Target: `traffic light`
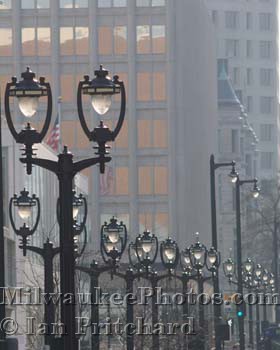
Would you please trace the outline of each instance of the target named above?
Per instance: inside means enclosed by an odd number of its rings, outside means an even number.
[[[244,318],[246,315],[246,308],[245,303],[240,304],[242,305],[237,305],[236,310],[236,314],[237,318]]]

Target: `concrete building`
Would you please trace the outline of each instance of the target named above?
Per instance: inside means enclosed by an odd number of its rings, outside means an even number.
[[[279,88],[278,19],[278,0],[252,0],[248,1],[240,0],[235,1],[221,0],[206,0],[205,2],[210,11],[210,14],[216,30],[217,44],[217,57],[228,59],[229,65],[229,74],[232,79],[234,89],[239,91],[238,97],[246,108],[250,125],[254,128],[259,139],[258,147],[259,153],[257,164],[257,173],[259,178],[275,178],[279,167],[279,128],[278,124],[279,116]]]
[[[1,26],[0,31],[0,76],[2,89],[11,75],[19,75],[29,64],[35,72],[46,77],[52,83],[54,102],[62,95],[62,141],[69,146],[77,158],[94,155],[79,125],[76,108],[76,94],[77,84],[84,74],[92,73],[101,62],[113,74],[117,74],[125,81],[128,98],[126,120],[120,136],[112,146],[113,159],[101,181],[97,168],[86,173],[91,175],[89,201],[95,242],[99,235],[100,223],[113,214],[117,215],[128,224],[131,237],[148,227],[162,238],[169,234],[179,239],[182,244],[189,244],[192,233],[199,231],[205,239],[210,240],[209,225],[210,212],[208,167],[210,153],[215,151],[217,118],[215,42],[213,26],[203,1],[166,0],[62,0],[58,1],[40,0],[29,0],[13,1],[5,0],[0,7]],[[105,123],[112,127],[118,112],[118,101],[114,101],[111,111],[105,115]],[[93,126],[99,119],[91,112],[89,103],[86,109]],[[55,105],[54,117],[58,111]]]
[[[234,90],[226,69],[227,65],[225,60],[219,60],[218,63],[218,155],[218,162],[227,162],[236,161],[236,167],[241,179],[251,179],[256,177],[256,171],[257,149],[258,140],[255,131],[249,126],[247,113],[237,96]],[[219,248],[222,254],[222,261],[229,257],[229,248],[233,249],[232,255],[236,255],[236,236],[235,232],[236,228],[235,195],[235,188],[230,181],[228,175],[231,170],[230,168],[221,168],[218,173],[217,180],[217,194],[219,215],[218,216],[218,226]],[[249,198],[248,194],[251,190],[250,184],[247,186],[242,186],[241,196],[242,214],[243,239],[246,243],[246,232],[245,228],[249,218],[247,214],[247,207]],[[243,257],[247,253],[243,250]]]

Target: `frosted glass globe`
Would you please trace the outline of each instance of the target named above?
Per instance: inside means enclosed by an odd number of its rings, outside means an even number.
[[[110,108],[112,102],[111,95],[93,95],[92,98],[91,102],[94,109],[98,114],[103,115],[108,112],[108,111]]]
[[[39,98],[37,97],[19,97],[18,100],[20,112],[21,111],[25,117],[30,117],[34,116],[38,108]]]

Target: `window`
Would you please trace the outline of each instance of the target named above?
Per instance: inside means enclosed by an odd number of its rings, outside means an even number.
[[[262,68],[260,70],[260,85],[265,86],[272,86],[273,72],[273,70],[272,69]]]
[[[114,50],[115,54],[126,54],[127,52],[127,27],[125,26],[118,26],[114,27]]]
[[[252,58],[253,56],[253,44],[251,40],[247,40],[246,43],[246,54],[247,58]]]
[[[253,72],[252,68],[247,68],[246,71],[246,75],[247,85],[252,85],[253,83]]]
[[[37,50],[38,56],[50,56],[51,52],[51,35],[50,28],[46,28],[40,27],[42,28],[37,28]]]
[[[272,113],[273,105],[272,106],[273,98],[271,97],[265,96],[261,96],[260,99],[260,113],[265,114],[270,114]]]
[[[268,59],[271,58],[272,54],[272,43],[269,41],[260,41],[259,47],[260,49],[260,58],[264,59]]]
[[[157,101],[164,101],[166,98],[166,84],[165,73],[161,72],[148,73],[145,72],[137,74],[137,97],[138,101],[148,101],[152,100]]]
[[[152,194],[164,195],[168,193],[168,172],[167,167],[163,166],[154,166],[156,167],[148,166],[140,166],[138,169],[138,191],[140,195],[154,195]]]
[[[259,16],[259,27],[260,31],[268,31],[272,30],[272,15],[269,13],[260,13]]]
[[[148,7],[150,6],[155,7],[161,7],[165,6],[165,0],[136,0],[136,6],[139,7]]]
[[[165,52],[165,26],[163,25],[151,25],[153,26],[145,25],[140,25],[142,26],[137,26],[136,32],[137,38],[137,53],[142,54],[154,53],[155,54],[161,54]]]
[[[234,67],[233,70],[233,83],[236,85],[238,85],[240,81],[240,69],[238,67]]]
[[[236,29],[237,27],[238,16],[238,12],[234,11],[226,11],[225,14],[225,27],[228,29]]]
[[[112,53],[112,45],[113,47],[112,38],[112,28],[107,26],[103,26],[98,28],[98,46],[99,54],[102,55],[111,55]]]
[[[50,7],[50,1],[48,0],[22,0],[21,3],[21,8],[24,9],[35,9],[33,8],[42,9],[46,9]]]
[[[261,152],[260,157],[261,168],[264,170],[268,170],[272,169],[273,161],[273,153],[271,152]]]
[[[11,0],[2,0],[0,4],[0,10],[7,10],[11,9]]]
[[[248,30],[252,29],[252,23],[253,25],[252,20],[252,13],[247,12],[246,15],[246,29]]]
[[[72,55],[75,53],[78,55],[87,55],[88,53],[88,28],[86,27],[61,27],[60,30],[60,54],[63,55]]]
[[[239,151],[239,137],[238,130],[231,130],[231,143],[232,153],[238,153]]]
[[[22,55],[25,56],[35,56],[35,28],[22,28]]]
[[[237,57],[239,54],[239,41],[234,39],[226,39],[226,56],[233,57]]]
[[[12,56],[12,29],[8,28],[0,28],[0,56]]]
[[[251,96],[247,96],[247,109],[248,113],[253,112],[253,97]]]
[[[60,0],[60,8],[87,8],[88,6],[88,0]]]
[[[143,166],[138,168],[138,193],[141,195],[151,195],[152,193],[152,167],[150,166]]]
[[[72,102],[74,98],[74,87],[76,87],[74,76],[70,74],[62,74],[61,77],[61,92],[62,100],[66,102]]]
[[[271,141],[272,141],[273,127],[273,125],[269,124],[261,124],[260,127],[260,141],[266,142]]]
[[[137,53],[146,54],[146,53],[150,53],[150,26],[148,25],[144,25],[140,26],[137,26]]]
[[[139,216],[139,231],[142,232],[148,229],[149,230],[157,236],[160,241],[166,239],[168,236],[169,229],[168,226],[168,213],[164,212],[155,212],[147,211],[149,212],[140,213]]]
[[[109,8],[113,6],[114,7],[126,7],[127,5],[127,0],[98,0],[98,7],[101,8]]]
[[[129,184],[128,169],[127,167],[117,167],[115,170],[115,195],[128,195],[129,190],[128,188]]]
[[[138,128],[138,147],[141,148],[167,148],[167,124],[166,120],[138,120],[137,124]]]
[[[156,54],[161,54],[165,52],[165,26],[163,25],[152,25],[152,52]]]

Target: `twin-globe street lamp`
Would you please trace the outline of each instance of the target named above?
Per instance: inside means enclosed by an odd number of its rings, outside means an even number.
[[[46,135],[50,125],[52,112],[52,96],[50,84],[42,77],[37,81],[34,74],[29,67],[21,74],[22,80],[18,81],[14,76],[11,82],[6,84],[5,99],[5,112],[8,126],[16,142],[24,145],[22,163],[26,164],[28,174],[32,173],[32,165],[36,165],[46,169],[56,174],[59,180],[60,248],[60,290],[63,295],[75,295],[75,283],[74,279],[75,267],[75,260],[73,236],[73,214],[72,193],[73,179],[77,173],[95,164],[99,164],[100,172],[104,174],[105,164],[112,159],[108,156],[108,149],[107,142],[114,141],[121,129],[124,120],[126,101],[124,83],[116,76],[112,79],[108,76],[108,72],[100,65],[100,69],[95,71],[95,76],[91,81],[88,75],[78,84],[77,101],[77,106],[80,123],[89,141],[97,142],[96,153],[97,157],[82,160],[77,162],[73,162],[73,156],[64,145],[64,151],[58,155],[58,162],[46,159],[34,158],[33,144],[41,143]],[[110,107],[112,95],[121,93],[121,104],[119,117],[116,127],[112,132],[101,120],[99,125],[90,131],[84,115],[82,96],[87,95],[91,97],[92,105],[96,112],[101,115],[105,114]],[[41,131],[36,131],[29,122],[21,131],[17,132],[12,119],[10,108],[10,100],[13,96],[17,98],[19,109],[25,117],[30,118],[36,114],[40,97],[47,97],[47,107],[45,120]],[[75,304],[67,305],[61,302],[61,321],[65,326],[67,334],[63,339],[63,350],[78,350],[78,343],[75,333]]]
[[[242,247],[241,228],[240,187],[244,184],[249,183],[253,183],[254,185],[252,192],[253,198],[258,198],[260,191],[257,185],[257,179],[247,180],[240,180],[239,174],[236,171],[234,161],[228,162],[216,163],[215,160],[214,155],[211,155],[210,160],[210,171],[211,205],[212,233],[212,245],[218,251],[217,225],[216,204],[215,175],[217,169],[231,166],[231,171],[229,174],[230,180],[235,187],[236,223],[237,258],[238,282],[238,292],[242,295]],[[239,317],[239,331],[240,349],[245,350],[244,323],[244,319]],[[214,306],[214,311],[215,329],[218,330],[219,319],[221,315],[221,309],[219,305]],[[221,339],[217,338],[218,331],[216,331],[215,345],[217,350],[221,350]],[[214,292],[219,294],[219,284],[218,273],[217,277],[214,281]]]
[[[266,294],[268,290],[272,292],[275,290],[275,280],[274,275],[263,268],[261,264],[255,264],[251,258],[247,258],[247,259],[242,266],[242,274],[243,280],[242,282],[245,288],[251,293],[252,291],[256,292],[255,297],[254,303],[256,306],[256,339],[257,349],[260,349],[260,314],[259,310],[260,292],[264,292],[264,298],[263,309],[264,313],[263,317],[265,322],[267,322]],[[223,264],[224,274],[228,279],[230,283],[237,284],[236,277],[236,264],[232,258],[228,258]],[[248,305],[249,313],[249,344],[253,345],[253,318],[252,305]],[[245,317],[241,310],[240,313],[239,318]]]
[[[42,248],[30,245],[30,239],[36,231],[40,220],[40,215],[41,211],[39,198],[35,195],[29,196],[29,192],[25,189],[20,192],[20,196],[15,195],[10,199],[9,212],[10,221],[13,229],[16,235],[21,237],[19,246],[23,251],[23,255],[26,256],[26,252],[30,251],[41,256],[44,263],[44,292],[49,296],[53,295],[54,291],[53,268],[53,259],[60,251],[60,247],[55,247],[48,237]],[[74,222],[73,229],[73,234],[75,257],[79,257],[83,254],[87,241],[87,233],[85,224],[87,216],[87,203],[85,198],[81,193],[78,197],[74,190],[72,194],[73,208],[73,218]],[[53,334],[49,331],[55,322],[55,312],[54,303],[44,303],[44,319],[48,329],[45,335],[45,345],[49,345],[51,350],[59,347]],[[78,238],[84,230],[85,236],[81,251],[79,253],[77,248]],[[77,217],[83,206],[83,214],[81,220]],[[22,223],[22,227],[17,225],[17,216]],[[57,218],[59,222],[59,212],[57,212]],[[16,209],[16,218],[14,215],[14,209]],[[33,227],[28,227],[30,223]]]

